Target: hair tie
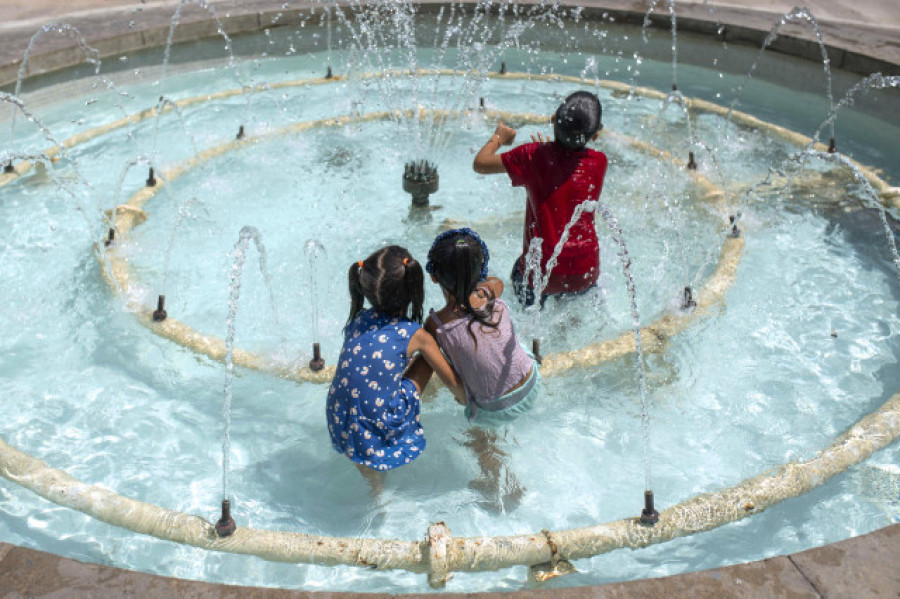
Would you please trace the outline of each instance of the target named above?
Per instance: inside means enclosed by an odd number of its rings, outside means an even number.
[[[364,260],[359,260],[358,263],[357,262],[359,268],[363,268],[364,264]]]
[[[408,265],[409,259],[410,258],[407,257],[403,258],[403,264],[405,268]]]
[[[484,259],[479,277],[479,281],[485,280],[488,275],[488,266],[490,255],[489,251],[485,243],[476,232],[469,228],[460,228],[446,231],[438,235],[435,239],[429,251],[429,256],[440,241],[454,235],[466,235],[471,237],[479,243],[482,249],[484,255]],[[429,274],[434,275],[434,264],[428,259],[425,269]]]

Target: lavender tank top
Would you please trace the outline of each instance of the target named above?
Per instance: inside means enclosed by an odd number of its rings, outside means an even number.
[[[431,316],[437,325],[436,336],[438,344],[458,374],[466,390],[469,399],[477,404],[490,402],[502,396],[525,379],[534,364],[532,359],[520,344],[513,327],[508,305],[500,299],[495,299],[491,322],[499,322],[496,328],[482,325],[476,321],[471,327],[471,331],[477,339],[477,346],[470,333],[469,324],[475,319],[471,314],[446,324],[442,323],[432,309]]]

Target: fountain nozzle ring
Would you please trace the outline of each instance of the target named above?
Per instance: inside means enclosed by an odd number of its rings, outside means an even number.
[[[222,499],[222,510],[221,517],[215,525],[216,534],[221,538],[227,537],[234,533],[236,529],[236,525],[230,514],[230,501],[226,499]]]

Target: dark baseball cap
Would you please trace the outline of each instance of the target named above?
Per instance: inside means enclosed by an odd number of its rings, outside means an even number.
[[[602,127],[602,107],[598,97],[593,93],[585,91],[578,91],[568,96],[559,107],[554,115],[553,121],[555,140],[566,148],[572,150],[580,150]]]

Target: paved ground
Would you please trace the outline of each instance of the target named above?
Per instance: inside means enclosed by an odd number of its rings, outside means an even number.
[[[896,567],[900,549],[900,525],[894,525],[867,535],[809,551],[736,566],[667,578],[557,591],[523,591],[514,596],[529,599],[570,599],[632,597],[758,597],[839,598],[900,597],[900,570]],[[28,549],[0,543],[0,598],[47,597],[62,599],[73,597],[194,597],[198,598],[347,599],[360,594],[297,592],[231,587],[159,577],[83,563]],[[13,82],[27,42],[40,27],[52,21],[75,24],[89,42],[107,53],[162,44],[176,0],[0,0],[0,84]],[[866,57],[874,57],[873,65],[889,74],[900,74],[900,6],[897,0],[809,0],[810,10],[820,24],[826,44],[847,54],[833,54],[835,60],[869,73]],[[712,23],[711,32],[720,23],[764,35],[780,17],[794,7],[794,0],[676,0],[678,19]],[[209,0],[229,26],[239,30],[258,29],[267,11],[278,11],[282,6],[301,9],[305,2],[277,0]],[[51,70],[81,58],[71,51],[71,40],[54,39],[36,49],[31,71]],[[638,19],[647,9],[647,0],[586,0],[580,3],[590,7],[632,12]],[[185,7],[183,21],[195,27],[184,27],[180,34],[186,37],[209,34],[205,12],[192,5]],[[781,33],[808,39],[814,37],[809,25],[784,28]],[[655,13],[666,14],[666,0],[659,0]],[[442,594],[449,599],[462,599],[462,594]],[[465,597],[487,597],[491,594],[474,594]],[[792,46],[799,54],[810,50]],[[369,599],[388,595],[365,595]],[[403,595],[410,599],[423,595]]]

